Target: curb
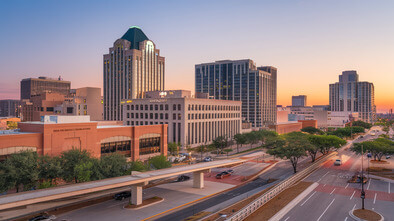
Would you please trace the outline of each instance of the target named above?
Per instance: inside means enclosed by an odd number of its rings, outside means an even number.
[[[360,218],[359,218],[353,214],[354,210],[355,209],[349,211],[349,216],[353,219],[357,221],[368,221]],[[384,221],[384,217],[379,213],[375,211],[373,212],[378,213],[376,214],[380,215],[381,219],[378,221]]]
[[[300,194],[297,196],[278,212],[267,221],[274,221],[282,219],[288,212],[292,209],[300,202],[311,192],[319,185],[319,184],[315,182],[312,184]]]
[[[128,205],[127,204],[123,206],[123,209],[130,210],[137,210],[150,206],[160,203],[164,201],[164,198],[163,198],[159,201],[157,201],[143,206],[136,208],[126,208],[124,207]]]

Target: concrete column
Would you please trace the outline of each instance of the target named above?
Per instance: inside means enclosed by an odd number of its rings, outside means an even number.
[[[142,204],[142,186],[138,185],[135,185],[131,186],[131,203],[134,205],[138,205]]]
[[[193,172],[193,188],[196,188],[200,189],[204,188],[204,173],[208,173],[212,171],[209,169],[205,169],[207,170],[204,170]]]

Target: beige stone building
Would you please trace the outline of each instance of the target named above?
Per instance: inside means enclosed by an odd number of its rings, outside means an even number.
[[[183,147],[188,146],[193,147],[210,143],[219,136],[223,136],[231,139],[235,134],[240,133],[242,129],[241,112],[241,101],[233,101],[208,99],[202,94],[197,94],[197,98],[193,98],[190,91],[179,90],[173,91],[160,91],[146,92],[146,98],[142,99],[123,100],[123,119],[124,125],[132,125],[130,126],[143,125],[168,124],[168,142],[179,142]]]

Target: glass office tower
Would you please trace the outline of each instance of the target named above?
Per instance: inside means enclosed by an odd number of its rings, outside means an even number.
[[[242,101],[242,120],[246,123],[251,123],[253,127],[264,127],[276,122],[276,110],[277,94],[276,90],[277,78],[277,69],[271,66],[257,67],[253,61],[249,59],[230,61],[232,60],[216,61],[211,63],[195,64],[195,92],[208,93],[209,97],[214,99]]]

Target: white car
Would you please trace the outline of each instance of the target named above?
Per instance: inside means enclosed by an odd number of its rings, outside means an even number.
[[[343,163],[342,162],[341,159],[337,159],[336,161],[335,159],[334,165],[339,166]]]

